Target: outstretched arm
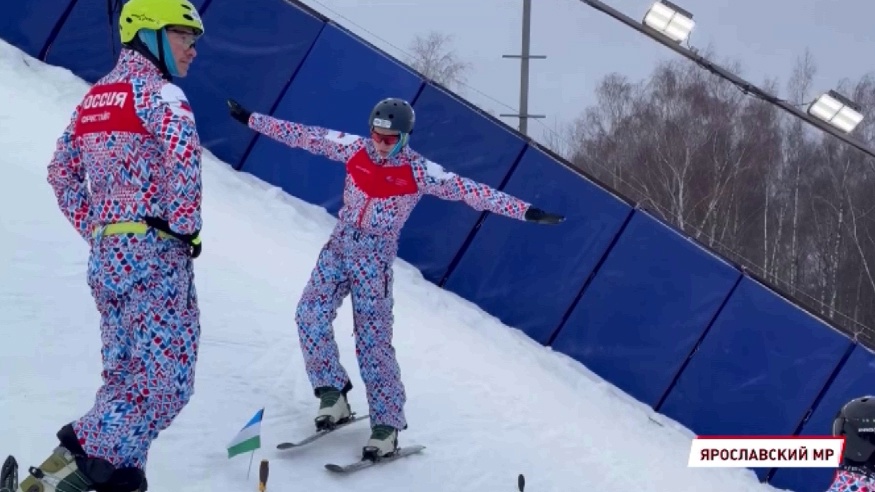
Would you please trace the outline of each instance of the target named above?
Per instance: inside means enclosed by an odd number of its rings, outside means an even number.
[[[361,137],[322,127],[305,125],[283,120],[263,114],[251,112],[230,98],[227,102],[232,117],[252,129],[266,136],[291,147],[305,150],[313,154],[323,156],[336,161],[345,162],[357,151],[363,147],[363,141]]]
[[[248,126],[258,132],[292,147],[300,148],[314,154],[324,156],[332,160],[343,162],[347,161],[355,152],[361,148],[361,138],[355,135],[347,134],[338,131],[316,126],[310,126],[283,120],[259,113],[254,113],[249,117]]]
[[[445,200],[462,201],[476,210],[491,212],[520,220],[525,220],[525,214],[531,205],[526,202],[494,188],[448,171],[438,164],[421,157],[419,157],[419,165],[414,167],[418,172],[417,178],[421,181],[423,192]]]
[[[566,219],[562,216],[544,211],[520,199],[489,186],[447,171],[438,164],[418,156],[418,165],[414,167],[419,169],[417,177],[425,193],[447,200],[462,201],[476,210],[487,211],[524,221],[552,225],[560,223]]]
[[[89,193],[86,184],[86,174],[82,163],[79,149],[72,136],[73,128],[78,117],[78,108],[74,112],[70,122],[56,143],[56,148],[48,167],[48,175],[47,180],[54,192],[59,208],[68,220],[82,237],[90,244],[91,240],[92,224],[89,202]]]

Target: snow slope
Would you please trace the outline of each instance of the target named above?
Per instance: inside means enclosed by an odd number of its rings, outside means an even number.
[[[371,491],[515,491],[517,473],[524,473],[531,491],[762,492],[776,489],[759,483],[747,470],[686,468],[690,432],[648,410],[563,355],[549,351],[463,300],[426,282],[415,269],[400,260],[396,263],[397,325],[394,337],[407,390],[410,429],[402,434],[402,443],[425,443],[425,453],[348,477],[330,476],[321,465],[355,459],[369,432],[364,422],[345,428],[303,450],[277,452],[277,442],[309,435],[316,406],[304,372],[293,319],[295,304],[318,252],[335,219],[324,210],[302,202],[235,170],[209,155],[204,162],[204,254],[196,262],[196,282],[202,309],[203,336],[194,398],[175,423],[153,444],[148,473],[152,491],[255,490],[257,463],[264,457],[272,463],[268,490]],[[0,455],[16,453],[23,471],[39,462],[55,443],[56,428],[87,410],[99,383],[100,363],[98,317],[85,282],[86,246],[59,212],[45,177],[54,142],[88,86],[65,69],[47,66],[0,41],[0,211],[0,322],[6,342],[0,345]],[[256,452],[252,476],[247,480],[248,454],[228,460],[224,446],[260,407],[264,406],[263,448]],[[368,410],[354,357],[349,303],[345,303],[335,325],[339,343],[356,388],[350,396],[354,410]],[[294,165],[295,151],[289,150],[289,165]]]

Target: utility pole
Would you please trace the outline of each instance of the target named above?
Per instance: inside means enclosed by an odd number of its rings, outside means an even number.
[[[523,0],[522,31],[521,39],[522,43],[521,51],[521,55],[503,55],[503,58],[520,58],[520,85],[519,108],[519,114],[500,114],[501,117],[515,117],[519,118],[519,131],[523,134],[528,136],[528,127],[527,123],[529,118],[545,118],[545,115],[540,115],[528,114],[529,71],[529,59],[546,59],[545,55],[530,55],[530,32],[531,10],[531,0]]]

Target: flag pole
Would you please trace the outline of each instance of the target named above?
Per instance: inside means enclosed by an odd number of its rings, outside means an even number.
[[[239,454],[244,454],[248,449],[250,452],[250,458],[246,478],[249,479],[251,472],[255,451],[261,447],[260,430],[261,422],[263,418],[264,408],[262,407],[238,433],[227,446],[228,455],[229,459]]]

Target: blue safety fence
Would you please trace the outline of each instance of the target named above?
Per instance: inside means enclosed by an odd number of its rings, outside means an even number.
[[[342,203],[343,165],[258,135],[229,117],[225,100],[232,97],[253,110],[279,118],[360,135],[368,133],[366,118],[375,101],[390,95],[409,99],[418,113],[411,145],[447,170],[487,184],[546,209],[568,215],[560,226],[541,226],[474,209],[463,203],[426,196],[412,214],[400,243],[400,257],[420,270],[426,279],[470,301],[540,343],[573,358],[620,389],[701,435],[825,435],[839,406],[854,396],[870,393],[866,382],[875,375],[875,355],[692,239],[539,146],[450,91],[423,78],[407,66],[306,6],[285,0],[248,0],[244,10],[233,2],[195,0],[207,28],[190,75],[178,81],[193,105],[204,146],[235,169],[251,174],[335,215]],[[0,27],[0,37],[34,57],[66,68],[91,83],[111,68],[119,50],[116,19],[109,2],[85,0],[43,0],[39,2],[10,2]],[[830,470],[786,468],[755,470],[762,480],[800,492],[822,492],[831,477]]]
[[[586,289],[552,344],[554,349],[570,355],[636,399],[655,406],[663,392],[673,381],[682,364],[729,294],[740,274],[737,270],[644,211],[637,209],[591,283]]]

